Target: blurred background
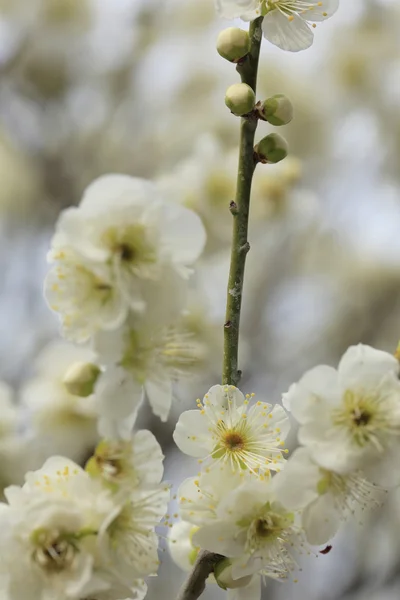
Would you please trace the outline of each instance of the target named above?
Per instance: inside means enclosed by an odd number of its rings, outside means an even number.
[[[154,178],[171,200],[187,205],[200,214],[208,233],[207,248],[195,276],[188,325],[202,350],[199,373],[177,385],[174,410],[166,426],[143,410],[139,424],[155,432],[166,454],[166,478],[175,485],[195,473],[197,463],[174,450],[171,434],[178,415],[219,380],[225,295],[232,219],[227,209],[234,192],[237,157],[238,122],[223,105],[225,88],[238,80],[234,68],[215,53],[215,35],[228,24],[217,20],[212,0],[0,0],[0,379],[5,383],[0,386],[0,488],[21,481],[26,470],[39,467],[46,457],[60,452],[84,464],[96,441],[96,425],[92,401],[67,395],[61,379],[70,363],[90,357],[90,350],[68,346],[59,336],[57,320],[45,304],[42,293],[47,251],[57,216],[63,208],[78,203],[86,184],[101,174],[116,172]],[[394,353],[400,336],[400,8],[397,0],[343,0],[338,15],[317,27],[313,48],[294,56],[263,43],[258,99],[284,92],[295,105],[295,121],[282,129],[290,144],[291,157],[277,166],[258,167],[252,201],[251,244],[246,277],[241,349],[242,389],[272,403],[308,368],[320,363],[335,364],[350,344],[363,342]],[[263,596],[269,600],[397,600],[400,592],[400,493],[393,492],[387,505],[364,520],[363,526],[345,527],[327,556],[308,557],[298,583],[268,584]],[[149,599],[174,598],[184,575],[163,551],[160,576],[150,582]],[[204,600],[223,598],[225,593],[210,584]],[[268,132],[267,124],[260,124],[259,136]]]

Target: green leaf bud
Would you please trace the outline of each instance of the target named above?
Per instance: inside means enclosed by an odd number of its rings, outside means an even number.
[[[271,163],[277,163],[283,160],[288,155],[288,145],[285,139],[277,133],[271,133],[260,141],[254,149],[255,152],[259,161],[264,164]]]
[[[220,32],[217,41],[217,51],[223,58],[233,63],[238,63],[250,52],[250,38],[248,32],[239,28],[231,27]]]
[[[249,85],[242,83],[238,83],[229,87],[226,93],[225,100],[226,105],[235,116],[242,116],[251,112],[255,105],[255,93]]]

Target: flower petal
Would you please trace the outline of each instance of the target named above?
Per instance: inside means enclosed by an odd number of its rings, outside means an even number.
[[[173,438],[176,444],[181,451],[186,454],[197,458],[201,458],[206,456],[213,450],[214,444],[209,431],[209,423],[206,415],[202,415],[200,410],[190,410],[181,414],[173,434]]]
[[[168,203],[164,203],[161,207],[162,232],[161,253],[165,253],[174,262],[186,265],[191,264],[197,260],[204,248],[206,240],[206,236],[205,229],[201,220],[196,213],[178,204]]]
[[[356,387],[374,387],[378,386],[384,376],[390,373],[397,377],[399,370],[399,364],[396,358],[392,355],[384,351],[378,350],[366,345],[360,344],[356,346],[352,346],[346,351],[341,360],[338,367],[339,379],[343,389],[350,389]]]
[[[340,516],[336,508],[334,497],[329,493],[321,496],[304,510],[302,516],[302,523],[305,530],[308,542],[313,545],[320,545],[329,542],[336,534],[341,524]]]
[[[146,394],[153,412],[156,416],[160,417],[161,421],[166,422],[169,414],[172,402],[172,383],[167,374],[160,373],[154,374],[152,379],[147,379],[145,383],[145,388]]]
[[[290,19],[287,15],[282,13],[277,9],[273,9],[265,16],[262,27],[264,35],[267,40],[273,44],[284,50],[295,52],[306,49],[312,45],[314,36],[312,31],[308,24],[303,19],[297,15],[291,15]]]

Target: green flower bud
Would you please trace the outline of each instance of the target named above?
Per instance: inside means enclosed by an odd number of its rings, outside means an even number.
[[[262,139],[254,149],[259,161],[264,164],[271,163],[277,163],[283,160],[288,155],[288,145],[285,139],[278,134],[272,133]]]
[[[225,558],[217,563],[214,569],[214,573],[215,579],[218,585],[224,590],[229,589],[235,589],[245,587],[250,583],[252,579],[251,575],[242,578],[236,579],[232,579],[232,570],[231,561],[229,558]]]
[[[91,363],[77,362],[70,366],[64,376],[63,382],[68,392],[73,395],[83,397],[87,397],[93,393],[95,384],[101,371],[97,365]]]
[[[233,63],[237,63],[249,53],[250,49],[250,38],[248,32],[238,28],[231,27],[220,32],[217,41],[217,51],[223,58]]]
[[[242,83],[238,83],[229,87],[226,93],[225,101],[226,105],[235,116],[242,116],[251,112],[255,105],[255,93],[249,85]]]
[[[290,123],[293,118],[293,106],[290,100],[284,94],[277,94],[262,103],[259,111],[262,118],[275,126],[281,126]]]

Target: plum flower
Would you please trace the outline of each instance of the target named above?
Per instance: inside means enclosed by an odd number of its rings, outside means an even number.
[[[211,388],[204,398],[203,404],[198,400],[198,410],[186,411],[180,417],[174,433],[174,441],[183,453],[202,459],[207,459],[213,464],[221,462],[229,465],[234,470],[248,469],[251,473],[263,476],[271,470],[278,471],[285,465],[283,444],[289,431],[289,420],[283,408],[278,405],[272,406],[264,402],[259,401],[250,406],[249,405],[255,394],[244,396],[236,387],[216,385]]]

